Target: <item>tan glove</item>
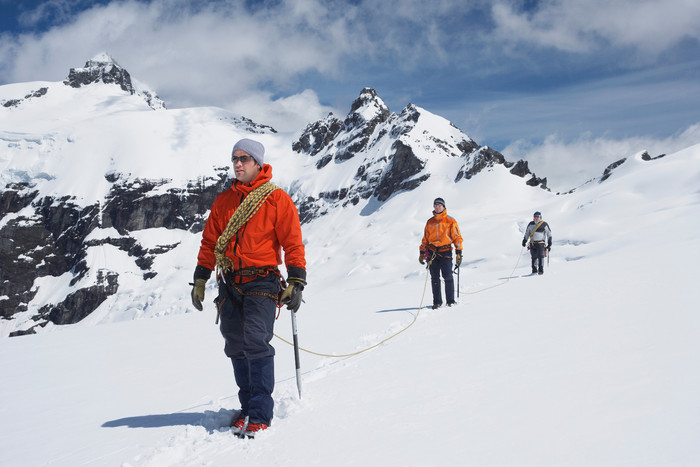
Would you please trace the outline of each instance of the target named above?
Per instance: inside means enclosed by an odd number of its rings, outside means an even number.
[[[205,293],[206,279],[196,279],[193,285],[193,288],[191,292],[191,296],[192,302],[194,307],[200,311],[204,310],[203,309],[202,302],[205,297]]]
[[[456,257],[455,262],[457,267],[459,267],[462,261],[462,253],[460,250],[456,250]]]
[[[302,283],[294,281],[293,279],[289,279],[290,282],[283,292],[280,298],[281,304],[287,305],[288,309],[296,313],[301,305],[302,299],[302,291],[304,287]]]
[[[422,265],[426,264],[425,263],[425,252],[421,251],[419,253],[419,263]]]

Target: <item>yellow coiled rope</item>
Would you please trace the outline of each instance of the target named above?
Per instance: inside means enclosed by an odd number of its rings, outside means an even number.
[[[217,240],[215,247],[214,252],[216,258],[217,272],[225,273],[227,271],[233,269],[233,260],[225,255],[229,242],[239,229],[255,215],[270,194],[274,191],[281,188],[269,182],[266,182],[252,191],[239,206],[231,217],[227,226]]]

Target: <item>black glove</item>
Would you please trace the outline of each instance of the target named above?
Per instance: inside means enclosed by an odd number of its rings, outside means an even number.
[[[527,243],[526,239],[523,239],[522,243],[522,247],[525,247],[526,245],[526,241]]]
[[[462,261],[462,251],[460,250],[456,250],[456,258],[455,263],[457,267],[459,267]]]
[[[419,263],[422,265],[426,264],[425,263],[425,253],[424,251],[420,251],[419,254]]]
[[[306,283],[305,279],[306,277],[306,271],[301,268],[291,266],[287,268],[289,276],[287,280],[288,285],[280,297],[280,303],[286,305],[288,309],[296,313],[298,310],[302,302],[302,292]]]
[[[211,275],[212,271],[202,266],[198,265],[195,270],[194,277],[194,283],[189,284],[193,286],[191,293],[191,298],[194,307],[200,311],[203,310],[202,302],[205,296],[205,287],[207,281]]]
[[[548,243],[547,248],[549,252],[551,249],[552,244],[551,239]]]

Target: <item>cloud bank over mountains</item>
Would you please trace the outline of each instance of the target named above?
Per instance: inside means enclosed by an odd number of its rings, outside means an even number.
[[[461,1],[421,2],[410,0],[382,2],[355,1],[195,2],[182,0],[50,2],[1,6],[5,15],[0,41],[0,84],[64,78],[66,63],[78,63],[106,49],[174,109],[201,106],[222,107],[283,131],[294,132],[332,112],[341,116],[362,87],[373,87],[392,109],[410,102],[446,118],[478,140],[489,144],[512,159],[525,158],[533,161],[550,151],[553,143],[577,151],[585,145],[592,165],[610,162],[598,146],[630,147],[628,156],[645,149],[639,141],[665,145],[671,137],[695,138],[700,91],[699,35],[700,5],[686,0],[605,2],[597,0],[579,2]]]

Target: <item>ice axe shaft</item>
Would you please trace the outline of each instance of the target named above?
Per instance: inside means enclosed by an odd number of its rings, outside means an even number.
[[[293,341],[295,361],[296,375],[296,379],[299,396],[300,400],[302,397],[301,381],[300,370],[300,364],[299,349],[297,332],[296,313],[292,309],[291,314],[291,319],[293,335]]]
[[[456,264],[453,270],[453,272],[457,274],[457,298],[459,298],[459,293],[460,273],[460,265],[462,264]]]
[[[459,298],[459,294],[460,290],[459,291],[460,281],[460,268],[458,264],[453,271],[457,273],[457,298]]]

